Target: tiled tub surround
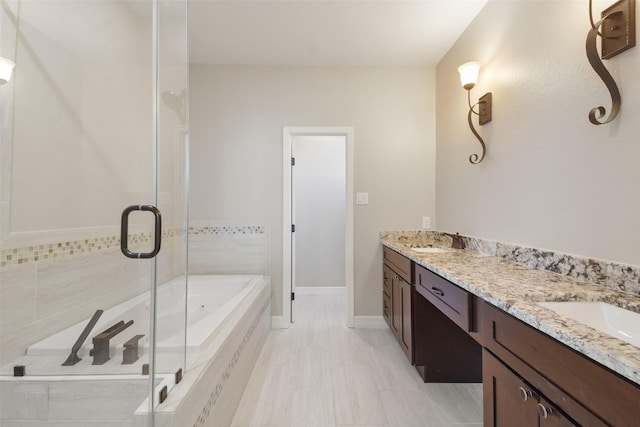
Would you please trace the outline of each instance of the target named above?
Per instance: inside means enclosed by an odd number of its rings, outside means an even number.
[[[452,239],[438,232],[389,231],[380,233],[382,244],[398,252],[488,302],[636,383],[640,384],[640,349],[538,305],[540,301],[604,301],[640,313],[640,296],[638,292],[629,292],[637,289],[638,267],[620,266],[613,268],[611,272],[625,271],[622,277],[631,278],[630,282],[620,283],[621,278],[604,279],[601,273],[597,274],[603,284],[599,284],[552,271],[583,275],[588,274],[581,265],[591,265],[590,261],[548,251],[541,251],[464,237],[468,249],[439,253],[418,254],[410,248],[426,246],[450,247]],[[537,269],[513,260],[531,260],[535,266],[549,265],[553,271]],[[562,260],[560,269],[552,260]],[[574,269],[569,263],[577,260]]]
[[[97,308],[106,309],[143,293],[149,289],[153,260],[132,260],[121,255],[119,227],[104,227],[99,228],[31,233],[23,233],[3,242],[0,253],[0,367],[23,355],[27,346],[91,316]],[[224,224],[219,222],[194,223],[189,229],[190,270],[192,274],[253,274],[270,275],[269,238],[268,227],[257,225]],[[182,228],[164,223],[162,248],[158,256],[158,283],[164,283],[185,273],[183,260],[186,236]],[[150,232],[141,232],[132,227],[129,239],[131,250],[148,250],[152,240]]]
[[[270,328],[270,279],[262,278],[230,314],[217,332],[215,339],[201,352],[186,372],[181,382],[170,389],[167,400],[158,406],[154,414],[156,427],[208,426],[229,425],[244,389]],[[101,376],[97,375],[5,378],[0,383],[1,402],[0,411],[0,424],[4,427],[30,425],[57,426],[145,426],[148,418],[148,377],[135,374]],[[173,385],[170,376],[164,380]]]
[[[271,290],[270,281],[267,277],[259,286],[254,288],[233,313],[215,339],[190,368],[182,381],[172,389],[166,401],[157,408],[155,415],[155,427],[213,427],[230,425],[245,388],[271,327]]]
[[[4,365],[23,355],[29,345],[89,317],[98,309],[106,309],[150,290],[154,260],[136,260],[125,258],[120,251],[120,243],[115,230],[66,232],[67,238],[53,240],[52,236],[36,236],[11,247],[7,241],[2,243],[2,258],[4,262],[0,269],[0,365]],[[186,247],[184,234],[174,229],[163,233],[162,249],[158,257],[158,282],[163,283],[184,274],[185,268],[183,257]],[[146,250],[150,245],[148,238],[144,233],[135,233],[130,238],[132,250]]]
[[[189,274],[258,274],[270,276],[270,235],[268,226],[239,224],[232,225],[206,222],[195,222],[190,225],[189,232]]]

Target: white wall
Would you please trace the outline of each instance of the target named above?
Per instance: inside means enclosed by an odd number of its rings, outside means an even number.
[[[640,127],[640,48],[636,47],[606,62],[622,92],[622,110],[616,121],[608,125],[594,126],[588,120],[589,110],[602,104],[609,110],[611,102],[604,84],[590,67],[585,54],[585,40],[589,26],[586,1],[493,1],[489,2],[439,64],[437,68],[437,197],[438,228],[486,238],[638,265],[640,261],[640,195],[639,191]],[[487,159],[480,165],[471,165],[466,158],[480,147],[466,124],[466,93],[460,86],[456,67],[470,60],[481,60],[480,82],[472,92],[473,100],[490,90],[493,94],[493,121],[479,129],[488,145]],[[594,2],[594,17],[611,2]]]
[[[299,136],[294,137],[292,143],[292,153],[296,160],[296,164],[292,169],[293,193],[292,202],[295,214],[295,287],[328,287],[345,286],[346,271],[345,254],[346,210],[346,138],[342,136]]]
[[[435,181],[435,82],[434,69],[418,68],[260,67],[242,66],[217,66],[192,64],[190,72],[191,166],[191,220],[196,221],[211,220],[252,222],[272,225],[272,257],[273,315],[282,314],[282,126],[348,126],[354,128],[355,164],[355,191],[369,191],[370,205],[354,207],[355,237],[355,315],[381,315],[381,251],[378,232],[384,229],[414,229],[420,227],[422,215],[434,217]]]

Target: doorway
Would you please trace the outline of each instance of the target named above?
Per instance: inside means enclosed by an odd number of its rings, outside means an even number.
[[[335,287],[344,286],[346,294],[346,325],[354,327],[353,234],[353,128],[298,128],[284,127],[283,132],[283,316],[282,327],[287,328],[292,322],[292,301],[297,283],[307,289],[314,287]],[[323,264],[331,267],[322,269]],[[301,166],[300,160],[307,164]]]

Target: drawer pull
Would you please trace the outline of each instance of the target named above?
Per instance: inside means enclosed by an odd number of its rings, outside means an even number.
[[[546,407],[543,403],[538,403],[537,406],[538,414],[540,418],[545,419],[549,417],[552,413],[552,409],[550,407]]]
[[[442,297],[444,296],[444,292],[440,289],[436,287],[431,287],[432,292],[436,295]]]
[[[529,390],[524,389],[523,387],[519,387],[519,393],[522,400],[526,402],[531,396],[532,398],[532,392]]]

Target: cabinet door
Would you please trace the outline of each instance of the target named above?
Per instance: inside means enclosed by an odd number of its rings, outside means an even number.
[[[400,340],[400,335],[402,328],[402,292],[401,288],[402,284],[402,280],[397,274],[393,274],[391,283],[392,285],[392,292],[391,299],[392,307],[391,324],[391,328],[395,336]]]
[[[383,292],[390,296],[391,296],[391,285],[392,279],[394,275],[393,271],[386,265],[383,264]]]
[[[485,350],[483,354],[483,389],[484,411],[484,427],[503,427],[538,427],[538,414],[537,409],[538,397],[532,389],[498,360]]]
[[[412,330],[412,286],[402,280],[400,288],[401,289],[402,311],[402,327],[400,337],[400,342],[403,350],[410,361],[413,362]]]
[[[391,329],[392,327],[392,322],[391,324],[392,314],[392,308],[391,297],[385,292],[383,292],[383,316],[386,322]]]

